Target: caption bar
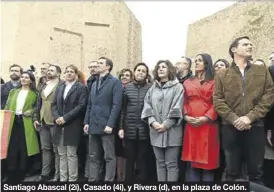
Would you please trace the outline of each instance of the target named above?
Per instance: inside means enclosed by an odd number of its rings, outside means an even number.
[[[37,191],[35,192],[44,191],[72,191],[76,192],[93,191],[106,191],[133,192],[144,191],[171,192],[175,192],[188,191],[192,192],[201,191],[230,191],[245,192],[250,191],[248,182],[239,182],[235,183],[223,183],[219,184],[197,183],[182,183],[184,184],[178,183],[166,183],[144,184],[137,184],[115,183],[105,183],[101,184],[89,183],[25,183],[15,184],[1,183],[1,191],[5,192],[6,191],[22,191],[26,192]]]

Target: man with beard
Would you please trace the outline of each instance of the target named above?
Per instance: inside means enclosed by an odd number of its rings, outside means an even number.
[[[184,81],[188,79],[188,78],[192,76],[191,66],[192,62],[190,58],[182,56],[178,61],[177,61],[175,65],[177,78],[182,85],[183,85]],[[180,181],[184,182],[185,180],[185,174],[186,166],[186,162],[182,161],[181,159],[181,155],[179,155],[179,159],[180,173]],[[184,122],[183,120],[182,126],[184,129]]]
[[[33,156],[29,158],[28,168],[28,172],[27,172],[26,176],[29,177],[33,176],[41,172],[42,163],[41,154],[42,153],[38,153],[38,154]],[[41,92],[41,90],[46,84],[47,80],[47,76],[48,68],[49,68],[51,64],[49,63],[42,63],[41,70],[41,77],[39,78],[37,88],[38,92]],[[30,67],[31,71],[33,71],[33,67]],[[38,135],[37,133],[38,138],[40,137],[39,133]],[[39,141],[39,145],[41,146],[41,144]],[[39,140],[40,142],[40,139]]]
[[[272,52],[269,57],[269,66],[273,66],[274,64],[274,52]]]
[[[41,70],[41,76],[38,81],[38,85],[37,87],[38,91],[41,91],[42,88],[45,84],[47,80],[47,73],[49,68],[51,64],[49,63],[42,63]]]
[[[186,57],[181,57],[177,62],[175,65],[177,78],[178,78],[179,82],[183,84],[183,82],[187,79],[192,75],[191,66],[192,62],[190,58]]]
[[[52,117],[51,110],[51,105],[54,97],[55,91],[57,87],[60,83],[61,68],[56,65],[51,65],[48,70],[47,77],[48,81],[41,88],[38,99],[37,104],[33,116],[34,127],[39,131],[40,135],[40,139],[42,151],[42,171],[41,176],[36,181],[47,181],[51,178],[50,174],[52,171],[53,166],[51,166],[52,160],[52,155],[54,152],[55,166],[55,173],[54,177],[51,181],[57,181],[59,178],[59,157],[57,147],[53,142],[53,135],[55,127]]]
[[[18,88],[20,84],[20,78],[23,71],[23,68],[20,66],[16,64],[12,64],[9,69],[10,77],[10,81],[1,85],[0,94],[1,92],[1,109],[4,109],[6,104],[7,100],[10,90],[15,89],[13,88]],[[4,159],[2,160],[1,161],[1,180],[3,180],[6,173],[6,168],[5,163],[6,165],[6,160]]]
[[[85,181],[86,180],[88,180],[89,174],[89,160],[88,162],[89,156],[89,138],[88,134],[84,133],[83,134],[82,138],[80,141],[80,145],[78,149],[79,163],[78,161],[79,167],[79,174],[84,174]],[[92,85],[96,80],[97,74],[97,68],[98,62],[96,61],[91,61],[89,64],[88,68],[91,76],[88,78],[87,83],[88,90],[90,93]],[[99,178],[103,178],[103,176],[102,176]],[[104,172],[102,171],[101,171],[102,173]],[[84,164],[84,168],[83,166]]]
[[[90,76],[91,75],[87,81],[88,91],[90,92],[92,85],[96,80],[96,76],[98,76],[97,69],[98,62],[96,61],[91,61],[88,67],[90,72]]]
[[[19,85],[20,78],[23,71],[23,68],[20,66],[16,64],[12,64],[9,69],[10,77],[10,81],[1,85],[1,109],[4,109],[9,93],[10,90],[14,88],[17,88]]]

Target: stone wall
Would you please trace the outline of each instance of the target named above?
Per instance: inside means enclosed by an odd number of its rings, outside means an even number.
[[[214,61],[220,58],[229,59],[227,60],[232,61],[228,53],[229,46],[233,39],[240,36],[249,36],[254,46],[253,59],[261,58],[267,61],[267,57],[274,49],[274,3],[269,1],[264,1],[262,2],[242,2],[236,3],[231,6],[211,16],[205,18],[194,23],[189,26],[186,50],[186,56],[194,57],[199,53],[207,52],[212,55]]]
[[[115,76],[119,69],[126,67],[131,67],[142,60],[141,31],[140,24],[125,4],[124,2],[87,2],[83,1],[81,2],[2,2],[2,15],[1,19],[2,29],[2,53],[1,74],[4,79],[8,80],[8,69],[11,64],[16,63],[21,65],[26,68],[33,63],[39,71],[41,62],[49,62],[58,64],[63,68],[69,64],[76,64],[88,77],[88,64],[91,60],[95,60],[102,56],[110,57],[114,63],[113,73]]]

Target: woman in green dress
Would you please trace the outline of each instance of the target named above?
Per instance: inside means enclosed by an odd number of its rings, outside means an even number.
[[[16,181],[18,182],[24,180],[28,159],[28,157],[39,153],[39,148],[37,135],[32,120],[32,116],[33,110],[35,106],[37,97],[37,93],[35,87],[35,78],[32,73],[27,71],[22,73],[20,80],[20,84],[19,88],[13,89],[9,92],[9,94],[5,109],[11,111],[12,115],[10,123],[9,137],[7,157],[8,181]]]

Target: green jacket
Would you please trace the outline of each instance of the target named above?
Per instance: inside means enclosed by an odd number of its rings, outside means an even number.
[[[24,127],[25,131],[25,136],[27,148],[27,152],[28,156],[31,156],[36,154],[39,153],[39,146],[36,131],[33,125],[32,116],[26,117],[28,116],[23,116]],[[10,123],[9,137],[8,137],[10,141],[10,139],[11,131],[13,126],[15,114],[17,99],[19,93],[21,89],[22,88],[17,88],[19,89],[12,89],[9,94],[5,109],[13,112],[12,115]],[[37,94],[33,91],[29,90],[28,93],[23,109],[23,113],[29,110],[32,114],[36,101],[37,97]]]

